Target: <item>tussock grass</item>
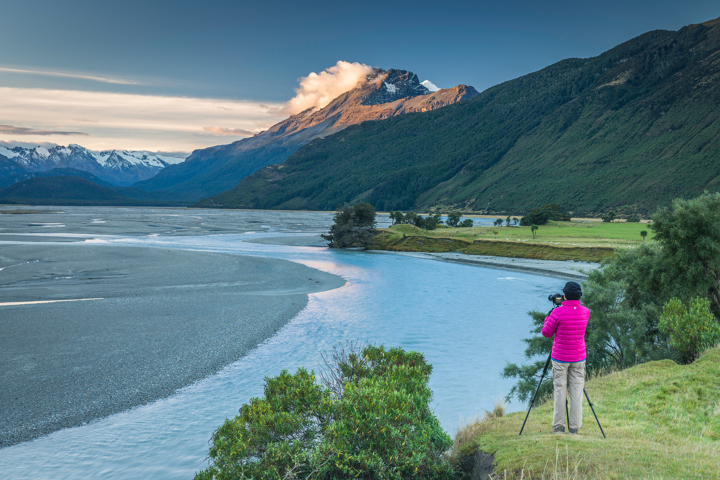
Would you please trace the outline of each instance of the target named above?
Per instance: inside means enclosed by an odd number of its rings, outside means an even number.
[[[546,402],[532,411],[522,436],[517,436],[526,412],[519,412],[496,418],[487,417],[466,426],[456,437],[456,454],[467,455],[477,449],[494,454],[496,459],[495,478],[509,479],[544,478],[587,478],[620,479],[651,478],[713,479],[720,478],[720,347],[705,352],[694,364],[678,365],[669,360],[650,362],[595,378],[587,382],[586,388],[608,438],[603,439],[587,402],[583,405],[583,427],[578,435],[551,435],[552,400]]]

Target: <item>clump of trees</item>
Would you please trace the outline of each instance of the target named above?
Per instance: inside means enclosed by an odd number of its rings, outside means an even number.
[[[389,215],[394,225],[399,224],[409,224],[427,230],[434,230],[443,223],[442,216],[438,213],[425,217],[419,215],[412,211],[405,214],[399,211],[391,211]],[[450,227],[473,227],[473,219],[466,219],[460,222],[461,212],[452,212],[447,215],[447,225]]]
[[[537,209],[532,211],[520,219],[520,226],[545,225],[551,220],[558,221],[570,221],[570,216],[562,213],[562,209],[559,205],[552,203],[554,204],[545,205]]]
[[[602,217],[603,222],[610,223],[614,221],[616,217],[616,213],[612,210]]]
[[[323,239],[329,241],[328,246],[334,248],[339,248],[358,247],[365,248],[379,232],[375,229],[376,225],[376,212],[373,206],[367,203],[361,202],[351,206],[339,207],[334,216],[334,223],[331,227],[329,233],[321,235]]]
[[[301,368],[293,375],[284,370],[276,377],[265,379],[264,396],[252,399],[241,407],[238,417],[226,420],[213,435],[209,455],[211,466],[195,475],[196,480],[223,480],[250,478],[259,480],[300,479],[379,478],[392,480],[409,478],[442,480],[454,478],[453,468],[442,454],[452,446],[452,440],[443,430],[429,406],[432,394],[427,382],[433,368],[419,352],[371,345],[359,348],[351,344],[337,349],[325,357],[325,368],[318,379],[312,371]]]
[[[498,219],[494,221],[493,225],[502,227],[504,222],[506,227],[510,227],[512,223],[512,226],[517,226],[520,221],[515,217],[511,218],[510,216],[507,216],[506,219],[498,218]]]
[[[632,215],[627,217],[626,222],[631,223],[639,223],[641,220],[640,216],[636,215]]]
[[[670,208],[661,209],[653,215],[649,228],[654,231],[654,241],[647,241],[632,249],[619,249],[611,259],[603,261],[603,268],[591,271],[584,285],[583,303],[591,309],[590,322],[586,333],[587,369],[591,374],[610,368],[624,368],[647,361],[669,358],[682,363],[692,361],[703,349],[719,340],[715,335],[720,321],[720,193],[706,194],[689,200],[676,199]],[[540,359],[524,365],[508,364],[502,375],[519,379],[508,396],[525,401],[532,395],[545,360],[552,347],[552,339],[545,339],[540,333],[547,312],[531,311],[533,322],[532,337],[525,340],[527,357]],[[552,393],[552,385],[545,382],[540,391],[544,396]]]

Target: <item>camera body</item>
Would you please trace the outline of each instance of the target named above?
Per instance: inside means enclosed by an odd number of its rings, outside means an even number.
[[[552,302],[553,302],[554,306],[561,306],[563,301],[563,294],[559,293],[555,293],[548,296],[548,300]]]

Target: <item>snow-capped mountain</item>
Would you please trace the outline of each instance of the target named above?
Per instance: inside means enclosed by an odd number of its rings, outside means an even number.
[[[315,139],[327,137],[348,127],[368,121],[376,121],[408,113],[430,111],[474,97],[478,92],[471,86],[459,85],[453,88],[439,89],[427,80],[424,85],[413,72],[395,69],[375,69],[354,88],[341,94],[321,109],[310,108],[276,124],[265,131],[233,143],[194,151],[182,164],[169,167],[150,180],[142,182],[135,186],[152,191],[162,190],[185,195],[189,198],[198,199],[211,196],[232,188],[245,177],[266,166],[281,163],[297,150]]]
[[[183,162],[184,158],[160,155],[154,153],[142,151],[127,151],[111,150],[99,152],[93,152],[79,145],[72,144],[67,146],[57,146],[49,149],[41,146],[30,148],[17,147],[11,148],[0,146],[0,154],[29,172],[42,172],[57,168],[72,168],[89,172],[101,179],[114,185],[127,186],[141,180],[147,180],[169,165]]]

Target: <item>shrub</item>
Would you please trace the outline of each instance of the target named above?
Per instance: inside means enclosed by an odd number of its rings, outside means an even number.
[[[474,226],[474,221],[471,219],[466,219],[462,221],[458,226],[464,228],[469,228]]]
[[[638,223],[642,220],[641,219],[639,216],[635,215],[632,215],[628,217],[627,216],[626,222],[631,223]]]
[[[334,217],[334,222],[328,234],[320,235],[329,242],[329,246],[335,248],[358,247],[365,247],[371,242],[373,237],[379,232],[375,229],[376,221],[376,213],[374,207],[368,203],[360,202],[352,206],[346,206],[338,210]]]
[[[370,345],[360,349],[336,351],[318,385],[314,373],[301,368],[293,375],[285,371],[273,378],[266,378],[264,398],[254,398],[241,407],[239,415],[223,424],[213,435],[209,456],[212,465],[195,476],[196,480],[231,479],[279,480],[284,478],[319,479],[354,478],[395,479],[414,478],[453,479],[453,469],[443,455],[452,445],[451,439],[442,429],[428,406],[432,393],[427,384],[432,368],[418,352]]]
[[[692,362],[705,350],[720,342],[720,326],[710,311],[710,301],[706,298],[697,297],[689,301],[689,308],[686,309],[685,305],[677,298],[673,298],[664,305],[660,319],[659,326],[661,330],[669,335],[670,345],[680,353],[680,359],[686,363]]]

